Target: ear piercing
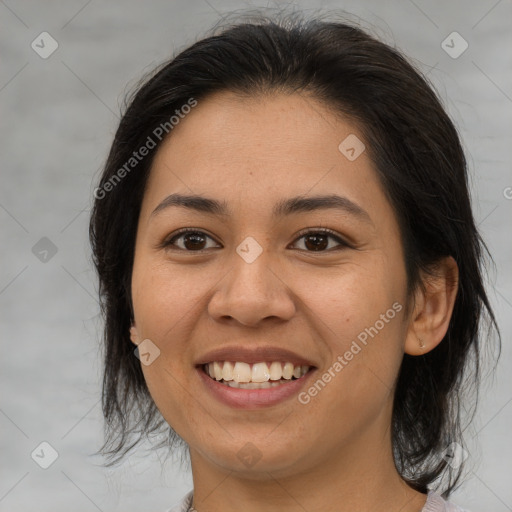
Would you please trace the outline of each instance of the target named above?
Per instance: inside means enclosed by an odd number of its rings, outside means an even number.
[[[423,341],[420,337],[418,337],[420,349],[421,347],[422,349],[426,346],[425,345]]]

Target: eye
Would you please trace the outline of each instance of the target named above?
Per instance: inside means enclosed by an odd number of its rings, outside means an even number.
[[[296,240],[304,240],[303,244],[305,248],[300,250],[305,250],[308,252],[324,252],[332,250],[333,248],[329,243],[329,239],[337,241],[338,248],[349,247],[349,245],[334,232],[328,229],[322,229],[320,230],[310,230],[302,233],[300,237]]]
[[[218,246],[214,239],[202,231],[188,228],[183,228],[162,243],[162,247],[173,250],[175,249],[190,252],[199,252],[216,246],[208,246],[208,239],[214,242]],[[330,244],[329,239],[335,241],[334,248],[338,248],[349,247],[349,244],[342,239],[334,232],[328,229],[319,229],[302,232],[296,241],[304,239],[303,244],[304,248],[299,247],[300,250],[304,250],[308,252],[324,252],[333,250],[332,244]]]
[[[162,244],[165,248],[184,250],[190,252],[198,252],[212,247],[207,247],[207,238],[215,242],[212,237],[201,231],[197,230],[193,230],[189,228],[186,228],[179,231],[173,235]],[[181,244],[176,244],[175,242],[181,239]]]

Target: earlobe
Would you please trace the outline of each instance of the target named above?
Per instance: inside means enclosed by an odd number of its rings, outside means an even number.
[[[140,341],[139,339],[138,332],[134,324],[130,328],[130,338],[133,344],[138,345]]]
[[[411,317],[404,348],[405,352],[410,355],[422,355],[434,349],[443,339],[448,329],[458,291],[458,267],[454,259],[450,256],[440,260],[431,273],[423,277],[423,287],[418,287],[415,297],[416,301],[414,311]]]

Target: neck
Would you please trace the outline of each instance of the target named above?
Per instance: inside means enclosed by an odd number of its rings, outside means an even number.
[[[374,444],[355,446],[330,455],[329,460],[320,460],[312,466],[277,472],[269,470],[246,476],[235,470],[230,471],[213,464],[191,448],[190,453],[194,485],[194,508],[199,512],[238,512],[242,510],[246,512],[295,512],[299,510],[330,512],[379,512],[383,510],[399,510],[403,512],[421,512],[426,500],[426,495],[418,492],[407,485],[399,475],[394,465],[390,444],[384,449],[376,450]]]

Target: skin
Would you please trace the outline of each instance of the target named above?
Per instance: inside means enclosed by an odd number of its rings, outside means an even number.
[[[163,416],[189,445],[194,485],[194,506],[199,512],[270,511],[420,511],[427,497],[407,486],[396,471],[392,456],[390,428],[394,385],[404,353],[420,356],[435,347],[446,333],[456,294],[457,266],[451,257],[439,262],[437,277],[425,281],[425,288],[407,298],[405,266],[398,223],[366,151],[350,162],[337,148],[350,133],[364,140],[354,123],[335,117],[328,107],[310,97],[296,93],[244,98],[227,91],[203,99],[173,130],[156,155],[145,192],[138,226],[132,282],[134,317],[131,338],[135,345],[148,338],[160,349],[160,356],[142,369],[151,394]],[[280,346],[311,360],[321,376],[361,333],[396,303],[411,305],[407,316],[405,307],[307,404],[300,403],[295,396],[277,405],[256,410],[233,409],[208,395],[193,363],[211,349],[238,344]],[[334,193],[348,198],[369,213],[370,222],[347,212],[328,208],[274,219],[270,213],[276,201],[294,196],[328,195]],[[195,194],[227,202],[233,216],[218,217],[173,206],[151,216],[151,212],[171,193]],[[328,227],[351,246],[343,246],[334,238],[328,238],[329,247],[313,252],[300,230],[316,231]],[[179,237],[173,247],[161,247],[181,227],[203,232],[207,235],[202,253]],[[237,246],[250,235],[264,250],[250,265],[236,253]],[[247,442],[253,443],[261,459],[249,468],[236,455]]]

